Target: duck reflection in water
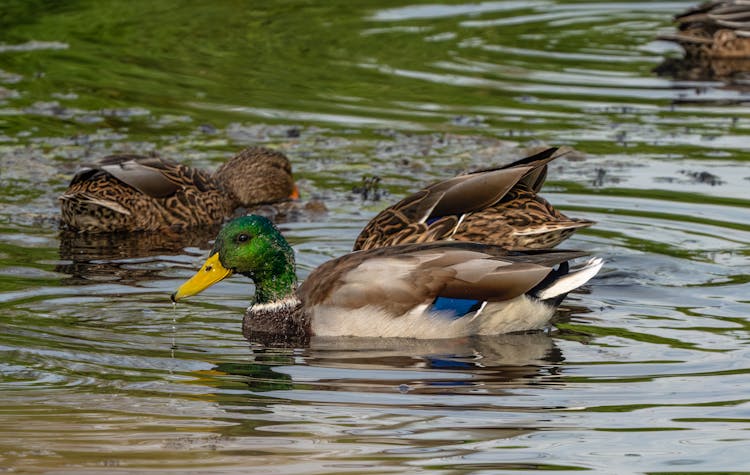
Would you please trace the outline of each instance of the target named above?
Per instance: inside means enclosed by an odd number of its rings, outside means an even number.
[[[191,228],[190,232],[176,232],[168,230],[161,232],[107,233],[78,233],[71,231],[62,231],[59,236],[60,240],[59,255],[62,262],[56,266],[55,271],[71,276],[63,280],[64,284],[72,285],[89,284],[93,281],[115,281],[125,284],[131,284],[157,279],[164,266],[159,264],[173,256],[185,255],[185,249],[193,248],[197,250],[210,248],[210,244],[221,225]]]
[[[251,392],[300,389],[300,384],[309,389],[341,391],[393,393],[394,389],[415,394],[432,394],[473,392],[481,387],[482,392],[501,394],[510,388],[543,384],[559,384],[557,376],[564,358],[550,334],[540,332],[434,340],[391,338],[326,337],[313,337],[308,348],[297,350],[253,347],[249,363],[219,363],[209,373],[198,376],[204,382],[221,386],[230,383],[236,390],[236,377],[226,382],[226,375],[241,376]],[[304,381],[295,381],[296,374],[304,374]]]

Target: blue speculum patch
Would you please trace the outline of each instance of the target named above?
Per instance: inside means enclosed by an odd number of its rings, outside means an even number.
[[[437,311],[453,312],[454,318],[458,318],[475,311],[479,309],[483,302],[479,300],[469,299],[462,299],[442,297],[437,297],[433,303],[431,309]]]

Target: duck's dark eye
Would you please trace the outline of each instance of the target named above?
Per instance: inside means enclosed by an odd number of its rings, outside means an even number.
[[[243,233],[244,234],[240,234],[237,239],[239,243],[240,242],[245,242],[249,240],[249,236],[248,235]]]

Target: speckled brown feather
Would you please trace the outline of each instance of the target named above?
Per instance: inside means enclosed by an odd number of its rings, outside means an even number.
[[[593,225],[592,221],[573,218],[569,218],[554,208],[550,203],[527,188],[523,185],[519,185],[509,192],[499,204],[486,208],[483,212],[467,214],[451,238],[457,240],[486,242],[491,235],[492,242],[513,249],[544,249],[554,247],[569,237],[578,229]]]
[[[555,209],[546,200],[536,195],[546,179],[547,163],[565,154],[554,147],[502,167],[483,170],[439,182],[415,193],[379,213],[360,233],[355,243],[354,250],[446,239],[491,243],[510,249],[541,249],[555,246],[573,234],[576,229],[593,225],[592,221],[569,218]]]
[[[73,178],[66,192],[60,198],[63,227],[85,232],[151,231],[168,228],[177,229],[220,223],[238,207],[278,202],[288,198],[292,193],[294,185],[289,162],[283,154],[264,148],[255,147],[244,150],[220,167],[214,175],[202,170],[189,167],[163,158],[132,155],[118,155],[106,157],[95,165],[81,170]]]
[[[736,59],[743,58],[750,58],[750,3],[744,0],[724,0],[703,3],[675,17],[679,30],[678,34],[664,35],[659,38],[677,42],[684,48],[687,60],[704,60],[712,58]]]

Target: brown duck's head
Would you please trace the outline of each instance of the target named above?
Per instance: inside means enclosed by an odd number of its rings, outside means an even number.
[[[283,153],[263,147],[251,147],[243,150],[221,166],[214,174],[214,178],[233,196],[239,205],[246,207],[262,204],[274,203],[299,197],[298,191],[293,179],[290,162]]]

